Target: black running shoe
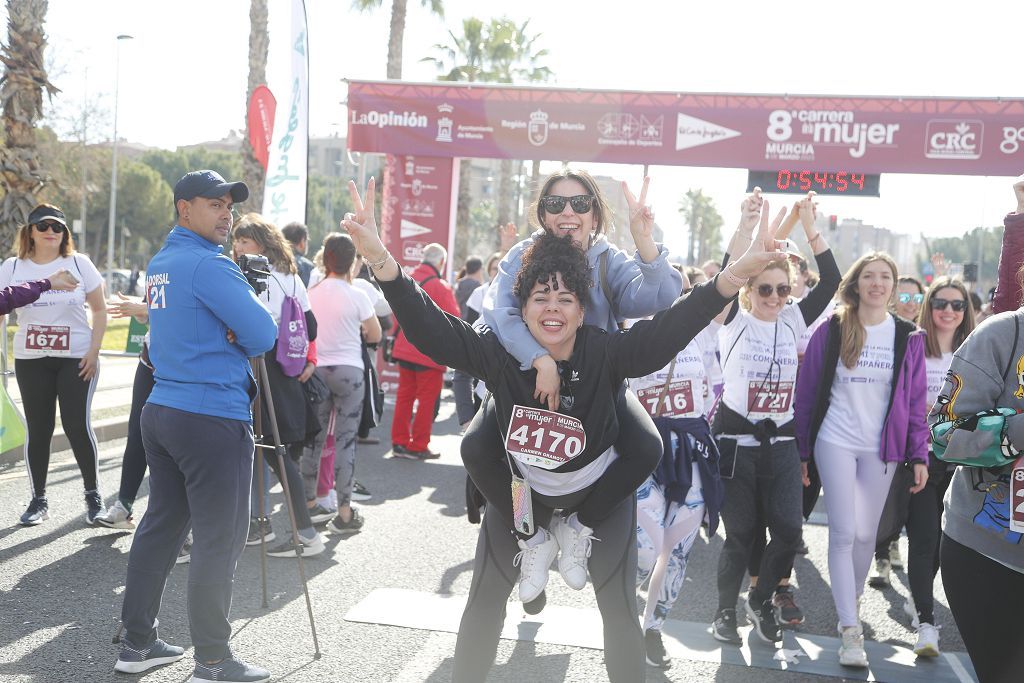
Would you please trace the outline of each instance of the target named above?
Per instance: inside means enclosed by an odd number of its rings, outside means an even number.
[[[755,632],[764,641],[771,644],[781,642],[782,636],[777,620],[774,606],[771,599],[755,605],[748,600],[745,609]]]
[[[249,531],[246,542],[246,546],[250,546],[259,545],[263,542],[270,542],[276,539],[276,535],[273,530],[270,519],[265,517],[260,518],[250,518]]]
[[[196,663],[191,683],[264,683],[271,680],[269,671],[248,664],[231,656],[215,664]]]
[[[328,523],[326,529],[328,533],[342,535],[346,535],[359,532],[364,524],[364,520],[357,508],[351,508],[351,519],[347,522],[343,521],[339,515]]]
[[[361,502],[371,499],[373,494],[362,484],[358,480],[353,480],[351,495],[351,500]]]
[[[649,629],[645,633],[645,638],[646,660],[649,665],[662,669],[667,669],[671,668],[671,661],[667,654],[663,644],[661,631]]]
[[[789,585],[783,585],[776,588],[772,603],[778,611],[779,622],[784,625],[798,625],[804,622],[804,615],[801,609],[795,601],[795,593],[793,587]]]
[[[86,491],[84,495],[87,508],[86,519],[87,524],[94,525],[98,517],[106,511],[100,494],[95,490]]]
[[[712,625],[712,634],[714,638],[720,641],[735,644],[741,644],[742,640],[738,632],[737,625],[736,609],[720,609]]]
[[[48,511],[48,502],[45,496],[35,496],[31,501],[26,510],[20,518],[20,524],[24,526],[34,526],[49,518]]]

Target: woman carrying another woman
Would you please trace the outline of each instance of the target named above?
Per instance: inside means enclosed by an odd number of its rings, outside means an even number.
[[[55,426],[55,409],[59,403],[63,429],[70,443],[84,482],[87,524],[91,525],[104,510],[98,487],[98,463],[96,439],[91,426],[90,405],[98,378],[100,348],[107,323],[106,305],[101,275],[87,256],[77,253],[62,209],[42,203],[33,209],[17,237],[17,256],[7,259],[0,267],[0,288],[40,280],[57,269],[66,269],[78,281],[72,290],[52,289],[41,294],[38,302],[19,311],[17,331],[14,338],[15,370],[28,428],[25,450],[32,499],[20,521],[23,526],[36,525],[49,518],[46,486],[51,440]],[[92,314],[91,323],[86,311],[87,305]]]
[[[614,331],[625,318],[641,318],[666,308],[678,297],[682,282],[680,274],[667,262],[667,251],[653,241],[654,215],[644,203],[650,178],[644,178],[639,200],[622,183],[629,210],[629,227],[638,251],[632,258],[609,244],[601,233],[611,223],[612,213],[595,180],[587,172],[567,169],[549,176],[541,187],[530,218],[539,228],[532,236],[511,248],[484,296],[482,320],[525,371],[536,370],[534,397],[553,411],[572,397],[561,397],[562,380],[556,361],[523,324],[521,303],[514,291],[522,255],[527,247],[544,234],[570,238],[574,245],[586,253],[591,283],[590,292],[581,292],[587,322],[607,331]],[[620,393],[614,413],[619,426],[618,451],[656,462],[663,450],[660,437],[632,391]],[[562,549],[576,548],[561,557],[558,570],[571,588],[581,590],[586,584],[585,556],[578,554],[589,546],[595,520],[574,512],[563,524],[557,519],[552,531]],[[489,462],[503,453],[501,431],[493,403],[486,399],[465,433],[461,449],[464,464],[471,473],[482,462]],[[525,603],[539,596],[541,590],[520,590]]]
[[[796,409],[797,435],[807,484],[807,461],[813,456],[821,479],[829,522],[829,579],[838,617],[841,640],[839,663],[845,666],[864,667],[868,665],[858,607],[874,552],[879,521],[896,469],[908,463],[913,469],[912,494],[922,490],[928,478],[928,437],[924,417],[927,412],[924,337],[912,322],[894,316],[888,311],[898,277],[896,263],[885,253],[872,253],[859,258],[845,275],[839,289],[841,310],[815,332],[807,347],[797,385]]]
[[[558,508],[592,522],[598,543],[585,549],[604,625],[606,667],[611,681],[633,683],[644,679],[644,650],[635,600],[636,552],[634,491],[655,467],[658,458],[640,458],[632,451],[618,453],[611,447],[620,436],[614,410],[626,376],[643,376],[667,364],[723,307],[745,279],[755,275],[771,260],[782,258],[765,213],[756,243],[716,281],[699,287],[650,321],[641,321],[623,333],[610,335],[584,322],[586,296],[591,283],[586,254],[559,236],[541,235],[522,255],[522,267],[513,287],[527,331],[559,368],[559,410],[549,410],[546,399],[537,399],[534,374],[522,368],[491,330],[477,331],[456,317],[444,314],[403,273],[378,238],[373,209],[374,180],[366,190],[367,206],[350,182],[356,214],[346,218],[345,225],[367,259],[410,340],[439,363],[460,368],[487,382],[494,392],[494,406],[504,445],[500,452],[467,461],[467,469],[488,501],[477,549],[473,581],[456,648],[453,681],[483,681],[493,661],[516,566],[520,567],[520,598],[541,593],[550,566],[560,548],[546,529]]]
[[[302,479],[296,464],[307,438],[318,431],[313,415],[307,415],[307,403],[300,382],[306,381],[312,373],[312,364],[306,361],[306,348],[302,349],[295,367],[282,365],[279,349],[288,332],[285,325],[275,347],[264,355],[268,381],[274,405],[281,444],[288,448],[288,457],[283,458],[285,471],[281,472],[277,456],[268,450],[263,450],[264,460],[282,482],[286,478],[304,556],[311,556],[324,552],[323,542],[313,525],[305,501]],[[317,321],[311,311],[310,303],[296,267],[292,249],[279,229],[257,213],[248,213],[239,218],[232,231],[233,247],[236,257],[243,254],[265,256],[270,264],[266,288],[258,297],[281,328],[283,311],[293,297],[301,307],[309,341],[317,338]],[[252,501],[254,513],[250,523],[250,541],[255,544],[260,542],[260,534],[269,537],[272,533],[266,508],[258,511],[258,491],[254,491]],[[296,557],[296,549],[291,540],[285,540],[266,551],[270,557]],[[273,432],[264,397],[260,397],[264,443],[273,445]],[[258,485],[258,477],[253,476],[254,487]],[[269,483],[264,476],[264,487],[269,489]]]
[[[813,202],[805,199],[800,209],[806,216],[801,221],[821,275],[818,286],[798,304],[788,304],[793,278],[789,260],[775,261],[745,284],[740,296],[744,308],[730,310],[718,339],[725,386],[712,426],[721,454],[721,472],[726,492],[721,514],[727,536],[718,563],[719,606],[712,628],[714,638],[739,645],[736,610],[740,588],[759,529],[766,523],[771,536],[757,571],[758,583],[749,593],[746,610],[758,636],[769,643],[782,640],[772,596],[780,580],[789,574],[802,536],[802,512],[800,462],[794,437],[793,399],[797,374],[799,337],[827,306],[839,283],[840,273],[824,236],[814,231]],[[730,252],[748,248],[763,207],[758,189],[743,202],[741,222],[730,246]]]

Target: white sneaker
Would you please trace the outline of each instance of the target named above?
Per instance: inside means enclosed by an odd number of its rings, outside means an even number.
[[[912,628],[916,629],[920,626],[918,616],[912,596],[907,598],[903,606],[903,611],[911,620],[911,624]]]
[[[924,622],[917,627],[918,639],[914,649],[915,654],[922,657],[936,657],[940,654],[939,643],[939,628],[931,624]]]
[[[119,500],[95,518],[95,522],[100,525],[110,528],[121,529],[134,529],[135,525],[132,520],[132,515]]]
[[[538,544],[532,547],[522,540],[517,541],[521,551],[514,557],[513,566],[520,566],[519,594],[521,602],[526,603],[533,601],[542,593],[548,580],[548,570],[557,555],[559,547],[553,536],[545,529],[539,528],[537,534],[544,533],[544,540]]]
[[[593,537],[593,529],[585,526],[578,532],[569,521],[556,515],[552,520],[552,532],[561,551],[559,556],[558,563],[559,572],[567,585],[574,590],[582,590],[586,584],[588,575],[588,560],[591,554]]]
[[[859,625],[858,626],[842,627],[839,629],[842,642],[838,652],[840,665],[844,666],[864,668],[868,667],[868,662],[864,645],[863,628]]]

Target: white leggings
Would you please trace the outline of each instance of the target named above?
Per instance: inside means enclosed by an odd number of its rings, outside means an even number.
[[[873,556],[879,522],[897,464],[883,462],[878,452],[855,449],[818,439],[814,453],[824,492],[829,525],[828,567],[830,584],[840,625],[844,627],[860,625],[856,600],[862,593]]]
[[[692,484],[683,504],[665,502],[663,489],[650,476],[639,489],[637,495],[638,587],[650,575],[650,581],[643,625],[644,631],[652,629],[660,631],[682,588],[689,554],[705,514],[699,471],[695,463],[692,469]]]

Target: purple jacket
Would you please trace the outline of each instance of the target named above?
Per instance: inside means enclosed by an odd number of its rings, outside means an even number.
[[[928,465],[929,433],[927,419],[927,395],[924,342],[924,334],[908,321],[896,317],[896,329],[893,388],[884,420],[879,454],[883,462],[920,462]],[[840,340],[838,318],[835,314],[812,335],[798,373],[794,410],[797,442],[801,459],[805,461],[812,457],[814,444],[830,403],[831,389],[839,359]]]
[[[37,300],[41,294],[51,288],[51,284],[48,279],[28,282],[0,289],[0,315],[6,315],[15,309],[29,304]]]

